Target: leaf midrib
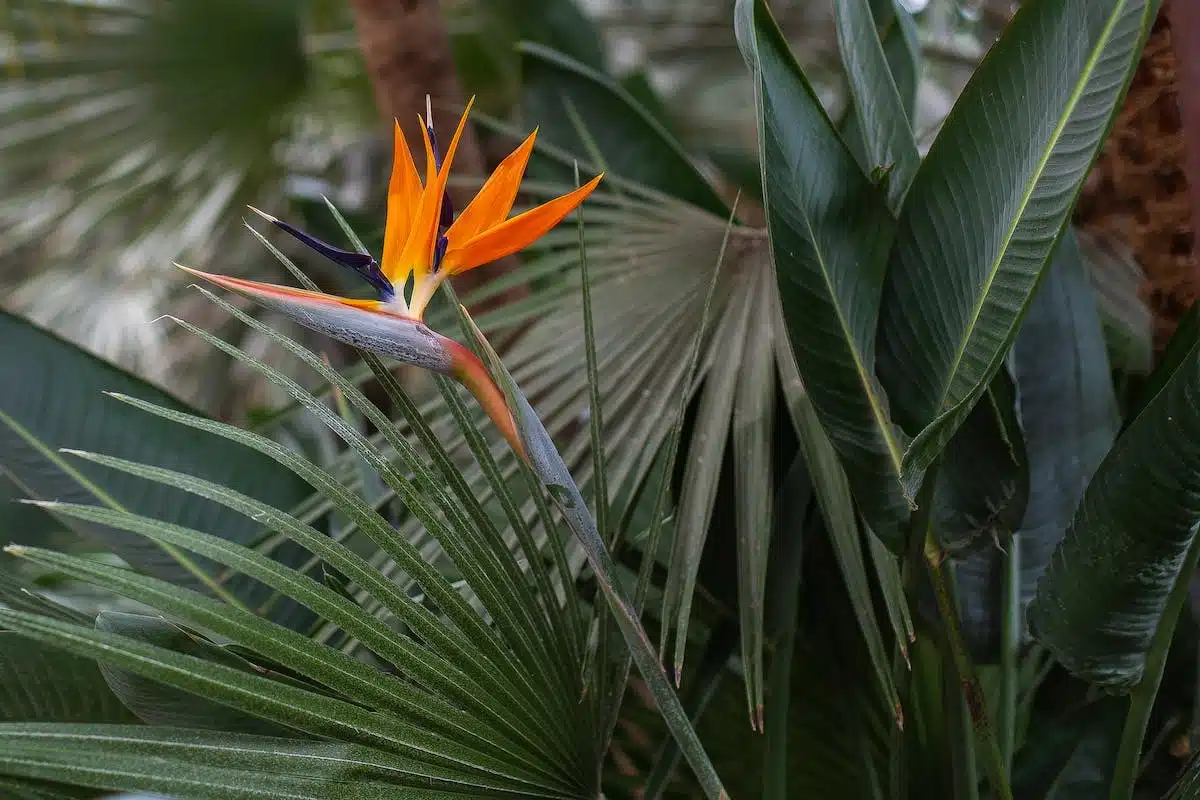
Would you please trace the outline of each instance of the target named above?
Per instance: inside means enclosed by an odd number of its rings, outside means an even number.
[[[1002,245],[990,269],[984,287],[973,307],[970,323],[956,350],[955,356],[940,393],[938,416],[951,409],[947,405],[950,389],[958,372],[971,338],[1012,239],[1036,190],[1042,176],[1081,98],[1085,88],[1089,84],[1101,55],[1110,41],[1117,21],[1128,6],[1130,0],[1118,0],[1095,48],[1085,64],[1085,68],[1053,133],[1049,144],[1024,192],[1020,205],[1002,240]]]
[[[817,240],[807,213],[800,213],[805,230],[811,242],[819,264],[823,281],[839,324],[851,355],[860,384],[866,394],[877,429],[882,437],[887,449],[892,468],[897,476],[901,475],[902,451],[892,435],[890,423],[873,389],[871,380],[841,308],[837,302],[832,299],[836,297],[829,275],[829,269],[821,249],[816,244]],[[764,208],[770,209],[770,193],[766,179],[765,159],[762,167]],[[756,68],[757,93],[761,98],[764,87],[761,66]],[[761,117],[760,122],[765,136],[766,111],[764,106],[760,111]],[[774,247],[768,235],[768,245],[771,249],[774,262]],[[770,217],[768,212],[767,224],[770,228]]]

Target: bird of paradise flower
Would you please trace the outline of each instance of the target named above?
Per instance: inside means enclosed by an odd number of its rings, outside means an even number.
[[[474,98],[464,111],[443,158],[436,141],[428,100],[425,118],[420,118],[427,174],[422,182],[398,122],[394,130],[394,162],[389,184],[385,233],[381,260],[330,245],[269,214],[253,209],[261,216],[331,260],[359,274],[376,290],[378,299],[356,299],[203,272],[179,265],[183,270],[283,314],[303,326],[349,344],[460,380],[472,393],[515,451],[524,456],[525,450],[504,397],[479,359],[467,348],[425,326],[422,315],[438,287],[447,278],[520,251],[545,234],[582,203],[601,181],[603,173],[568,193],[513,217],[509,217],[537,136],[536,128],[496,169],[457,218],[445,186]],[[413,288],[407,301],[403,293],[411,276]]]

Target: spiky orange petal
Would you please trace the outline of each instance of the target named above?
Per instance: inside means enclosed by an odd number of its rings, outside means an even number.
[[[457,241],[465,243],[482,232],[505,221],[513,206],[533,148],[538,132],[536,128],[514,151],[501,162],[446,233],[452,249]]]
[[[251,295],[262,294],[270,295],[285,299],[292,299],[304,301],[313,301],[345,306],[397,316],[405,317],[388,310],[386,305],[377,300],[347,298],[298,288],[260,282],[205,272],[177,264],[176,266],[195,276],[232,291]]]
[[[402,292],[403,282],[407,275],[400,275],[399,258],[409,237],[422,195],[422,184],[400,125],[396,120],[394,130],[394,161],[388,190],[386,223],[381,270],[397,287],[397,291]]]
[[[603,173],[588,183],[567,194],[543,204],[487,230],[457,246],[452,242],[443,263],[443,268],[452,273],[459,273],[518,252],[546,233],[581,204],[596,187],[603,177]]]
[[[429,272],[432,255],[437,236],[442,199],[452,163],[474,99],[468,102],[442,162],[441,169],[434,172],[432,147],[426,131],[425,136],[428,179],[406,244],[399,258],[399,273],[406,276],[411,269],[415,285],[424,282]]]

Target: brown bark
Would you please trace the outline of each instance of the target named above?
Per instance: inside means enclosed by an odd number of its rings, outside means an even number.
[[[1179,92],[1182,75],[1176,62],[1177,42],[1173,48],[1172,16],[1196,0],[1164,0],[1116,123],[1083,190],[1077,211],[1079,223],[1090,232],[1119,239],[1132,250],[1146,275],[1143,293],[1156,318],[1155,344],[1160,349],[1173,333],[1179,319],[1200,293],[1200,282],[1195,251],[1193,191],[1200,190],[1200,182],[1189,182],[1184,130],[1180,113]],[[1191,59],[1195,59],[1199,36],[1191,34]],[[1188,9],[1187,15],[1196,17],[1195,9]]]
[[[377,105],[389,128],[393,119],[398,120],[411,146],[422,140],[417,114],[424,114],[426,94],[432,98],[434,123],[442,146],[446,145],[457,124],[464,102],[458,80],[450,41],[436,0],[350,0],[367,71],[371,77]],[[456,174],[480,176],[485,172],[484,160],[472,129],[468,127],[459,146],[454,164]],[[461,295],[491,278],[516,268],[515,259],[509,258],[464,274],[455,279],[455,287]],[[528,291],[522,287],[506,293],[496,301],[482,304],[478,310],[483,310],[526,295]],[[462,210],[474,192],[455,187],[450,192],[456,208]],[[419,169],[423,169],[424,149],[416,147],[413,152]]]

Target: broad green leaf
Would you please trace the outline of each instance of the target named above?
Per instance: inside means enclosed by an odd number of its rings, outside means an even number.
[[[1090,800],[1108,795],[1122,720],[1129,702],[1122,698],[1101,698],[1058,718],[1046,719],[1032,728],[1026,743],[1017,753],[1013,766],[1013,793],[1017,798],[1044,798],[1048,800]]]
[[[1070,233],[1063,237],[1047,275],[1035,295],[1013,346],[1012,361],[1028,463],[1030,493],[1018,531],[1021,620],[1040,578],[1070,522],[1088,481],[1112,444],[1119,422],[1101,325],[1085,265]],[[964,631],[978,653],[997,653],[1001,628],[1002,554],[987,547],[965,558],[956,569]]]
[[[946,468],[938,472],[932,512],[934,534],[940,546],[952,554],[991,546],[1002,547],[1020,525],[1030,492],[1030,470],[1024,439],[1016,411],[1016,386],[1005,368],[995,374],[990,388],[946,447]]]
[[[1068,670],[1092,683],[1126,690],[1142,679],[1151,642],[1160,625],[1174,585],[1191,577],[1181,573],[1200,518],[1200,349],[1194,338],[1186,353],[1159,367],[1161,387],[1122,433],[1096,471],[1069,528],[1039,584],[1028,614],[1033,633]]]
[[[892,0],[876,0],[881,12],[874,16],[870,0],[836,0],[834,10],[839,49],[850,87],[851,101],[856,112],[853,125],[865,144],[866,163],[862,165],[869,174],[877,170],[883,171],[889,207],[894,215],[899,213],[904,197],[921,161],[911,127],[911,110],[900,93],[876,28],[878,18],[888,7],[892,12],[888,17],[889,29],[899,31],[898,19],[907,15],[905,11],[892,7]]]
[[[0,726],[0,773],[61,781],[108,790],[161,792],[171,795],[214,800],[242,800],[265,797],[285,797],[300,800],[327,800],[334,797],[352,797],[364,800],[388,800],[400,794],[419,800],[440,800],[463,795],[446,787],[438,788],[407,773],[406,762],[377,749],[343,742],[316,742],[232,733],[111,725],[4,724]]]
[[[105,683],[105,679],[94,662],[36,643],[31,643],[14,633],[0,630],[0,722],[78,722],[119,723],[136,721]]]
[[[739,0],[735,14],[737,38],[754,78],[769,234],[782,306],[797,367],[817,413],[840,458],[857,501],[875,532],[895,547],[900,545],[899,524],[909,513],[898,483],[904,442],[891,424],[886,400],[874,375],[876,322],[883,285],[885,263],[893,225],[881,195],[862,172],[833,127],[762,0]]]
[[[0,605],[16,610],[27,611],[79,623],[88,623],[92,618],[80,610],[64,605],[44,596],[39,588],[16,569],[17,560],[0,551]]]
[[[226,442],[137,412],[101,394],[106,391],[120,391],[179,411],[193,411],[172,396],[16,316],[0,311],[0,336],[7,354],[0,362],[0,465],[27,496],[39,499],[98,504],[122,508],[246,542],[256,537],[261,529],[255,522],[185,493],[84,464],[71,463],[57,451],[64,447],[94,450],[166,466],[234,487],[276,507],[297,505],[312,493],[311,488],[289,471]],[[75,529],[106,545],[134,567],[187,587],[215,586],[219,580],[211,564],[175,554],[143,539],[99,526],[83,524]],[[264,598],[262,588],[243,583],[234,589],[249,604]],[[18,530],[5,532],[19,543],[23,541]]]
[[[910,128],[915,124],[917,95],[922,64],[919,36],[915,22],[900,0],[870,0],[869,4],[876,35],[882,46],[891,78],[897,90]],[[840,124],[840,128],[847,143],[867,172],[871,171],[866,143],[856,107],[853,101],[846,109]]]
[[[100,664],[99,669],[108,686],[126,707],[148,724],[280,736],[295,736],[294,730],[272,724],[256,717],[144,678],[131,672]],[[193,632],[189,632],[163,618],[109,611],[100,613],[95,623],[98,630],[114,633],[253,673],[257,671],[253,665]]]
[[[1153,367],[1153,340],[1154,316],[1140,291],[1147,278],[1132,251],[1112,235],[1097,234],[1073,227],[1072,232],[1078,244],[1095,292],[1097,309],[1100,313],[1109,347],[1109,358],[1115,371],[1137,374],[1148,374]]]
[[[907,195],[887,270],[887,286],[880,316],[880,376],[897,422],[916,437],[904,454],[905,494],[914,497],[928,469],[986,389],[1004,359],[1127,86],[1157,8],[1155,0],[1036,0],[1024,3],[968,83],[916,175]]]
[[[539,137],[579,158],[582,163],[595,162],[586,143],[580,139],[579,122],[603,157],[604,165],[592,165],[688,202],[725,219],[730,211],[677,142],[651,114],[610,77],[553,50],[533,43],[520,46],[523,73],[522,118],[539,127]],[[570,166],[565,166],[555,172],[564,184],[571,181]]]

